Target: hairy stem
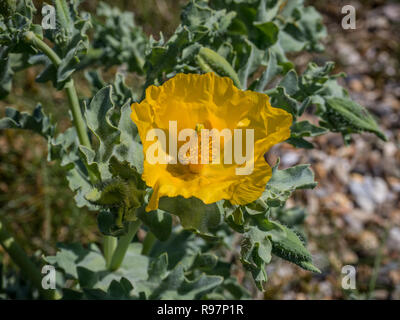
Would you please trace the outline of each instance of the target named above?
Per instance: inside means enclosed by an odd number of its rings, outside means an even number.
[[[42,275],[33,262],[29,258],[24,251],[15,240],[11,234],[7,230],[3,223],[0,220],[0,244],[4,249],[10,256],[15,264],[21,269],[23,275],[28,278],[35,287],[39,290],[40,294],[44,299],[54,300],[60,298],[60,296],[56,290],[49,290],[43,289],[42,284]]]
[[[129,225],[127,234],[123,236],[118,240],[118,244],[116,249],[113,255],[109,269],[109,270],[114,271],[118,269],[121,265],[123,261],[129,246],[133,239],[141,224],[141,222],[138,218],[138,220],[132,222],[131,221]]]

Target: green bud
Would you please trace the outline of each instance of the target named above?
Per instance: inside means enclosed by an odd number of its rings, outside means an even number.
[[[97,188],[93,188],[90,192],[85,195],[86,200],[92,203],[97,205],[108,206],[119,206],[124,203],[128,196],[128,185],[123,181],[116,179],[104,183]]]
[[[196,61],[200,68],[205,72],[213,72],[220,76],[226,76],[232,79],[234,83],[238,88],[242,88],[239,78],[237,74],[228,61],[216,52],[206,47],[202,47],[199,51],[198,55],[196,57]]]

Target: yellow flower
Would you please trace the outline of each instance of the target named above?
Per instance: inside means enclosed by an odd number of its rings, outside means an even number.
[[[239,90],[229,78],[216,76],[213,72],[201,75],[195,74],[179,74],[158,87],[152,85],[146,89],[146,98],[140,103],[133,103],[131,117],[138,128],[145,155],[143,178],[147,185],[154,189],[146,211],[158,209],[159,198],[166,196],[171,197],[182,196],[186,198],[197,197],[207,204],[213,203],[223,199],[229,200],[232,204],[247,204],[259,198],[272,174],[272,170],[265,160],[264,155],[272,146],[289,138],[292,121],[291,115],[282,109],[271,107],[268,96],[257,92]],[[245,133],[240,144],[245,154],[248,148],[246,141],[247,129],[253,129],[254,137],[254,146],[251,158],[246,163],[238,164],[234,161],[230,161],[225,150],[229,151],[225,144],[220,139],[221,148],[217,149],[213,148],[215,140],[210,135],[209,140],[200,140],[201,129],[216,129],[220,131],[227,129],[232,133],[232,140],[236,139],[234,129],[240,129]],[[196,146],[191,144],[195,151],[202,150],[202,142],[210,144],[204,148],[209,150],[209,163],[203,164],[204,158],[200,151],[195,156],[197,163],[190,163],[194,156],[188,151],[183,153],[181,158],[189,160],[188,164],[176,160],[176,155],[168,154],[175,143],[178,150],[187,142],[178,140],[176,135],[184,129],[190,129],[199,134]],[[166,132],[166,146],[161,149],[162,143],[158,137],[149,141],[148,133],[153,129],[160,129]],[[148,160],[147,152],[154,149],[158,141],[157,155],[162,155],[170,162],[158,163]],[[237,174],[237,169],[245,167],[249,162],[253,167],[249,174]],[[177,131],[172,132],[170,123],[176,121]],[[233,149],[237,147],[237,141],[233,141]],[[214,162],[214,157],[221,160]]]

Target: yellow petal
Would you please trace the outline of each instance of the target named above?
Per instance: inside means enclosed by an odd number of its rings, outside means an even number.
[[[143,178],[147,185],[153,188],[153,193],[146,210],[157,210],[159,198],[166,196],[170,197],[181,196],[186,198],[197,197],[207,204],[216,202],[223,199],[229,200],[233,204],[247,204],[259,198],[271,176],[271,169],[264,159],[264,155],[272,146],[289,138],[292,121],[292,116],[283,109],[271,107],[268,95],[250,91],[242,91],[235,87],[231,79],[217,76],[213,72],[202,75],[194,74],[179,74],[167,81],[161,87],[151,86],[146,90],[146,98],[140,103],[133,103],[131,118],[137,124],[145,155]],[[161,129],[165,131],[168,140],[169,121],[176,121],[178,131],[189,128],[194,129],[200,124],[209,129],[214,128],[220,130],[227,129],[232,130],[241,128],[244,133],[246,129],[254,129],[254,158],[250,160],[254,165],[253,171],[247,175],[236,175],[236,168],[244,167],[233,163],[205,164],[198,170],[190,170],[188,165],[178,164],[150,164],[146,159],[146,152],[153,141],[146,141],[147,132],[152,129]],[[221,148],[221,160],[225,149]],[[184,143],[179,141],[178,148]],[[245,141],[244,137],[242,143],[244,149]]]

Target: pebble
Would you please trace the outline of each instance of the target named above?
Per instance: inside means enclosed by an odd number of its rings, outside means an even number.
[[[398,252],[400,252],[400,228],[398,227],[394,227],[390,229],[388,238],[387,243],[388,248],[391,250]]]

